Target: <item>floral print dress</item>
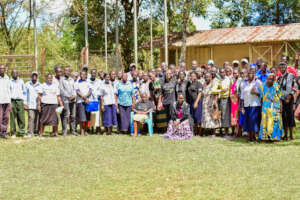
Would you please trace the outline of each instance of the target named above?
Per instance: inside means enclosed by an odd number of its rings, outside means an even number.
[[[202,104],[203,102],[202,109],[202,122],[201,124],[202,128],[209,129],[213,129],[218,128],[221,126],[221,122],[219,118],[219,120],[213,120],[211,115],[214,111],[214,107],[217,107],[217,102],[215,101],[216,95],[217,94],[211,94],[212,91],[215,86],[213,82],[211,82],[211,83],[207,85],[206,83],[204,84],[203,93],[203,99]]]

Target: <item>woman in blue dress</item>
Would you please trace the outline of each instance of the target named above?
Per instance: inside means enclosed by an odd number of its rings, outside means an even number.
[[[281,117],[280,89],[277,83],[274,84],[275,80],[276,79],[275,74],[269,74],[266,80],[265,84],[262,85],[259,89],[260,96],[262,100],[262,117],[259,135],[258,139],[262,140],[279,141],[282,135],[283,129]]]

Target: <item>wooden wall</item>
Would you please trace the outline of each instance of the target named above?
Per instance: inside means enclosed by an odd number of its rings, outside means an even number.
[[[292,47],[289,42],[276,42],[270,43],[266,43],[246,44],[224,45],[219,45],[203,47],[197,47],[195,46],[187,47],[187,56],[186,60],[187,68],[191,70],[191,63],[194,59],[198,61],[199,65],[206,64],[209,59],[213,59],[215,63],[218,67],[221,67],[225,61],[229,61],[231,64],[233,60],[239,60],[239,61],[243,58],[248,58],[250,64],[256,62],[257,58],[262,57],[264,61],[268,61],[268,66],[271,67],[274,65],[278,65],[283,54],[287,54],[292,57],[297,53],[297,50]],[[179,60],[180,54],[180,48],[175,48],[173,47],[168,51],[172,54],[177,51],[177,57]],[[178,60],[174,59],[175,55],[169,56],[169,64],[178,64]],[[164,48],[161,48],[160,59],[162,63],[164,59]]]

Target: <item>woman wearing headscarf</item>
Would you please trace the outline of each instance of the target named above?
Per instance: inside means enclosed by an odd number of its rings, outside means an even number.
[[[167,133],[162,136],[166,138],[174,140],[183,140],[192,138],[193,134],[192,129],[191,130],[192,125],[191,123],[192,119],[189,118],[190,114],[190,108],[189,104],[185,102],[184,95],[179,93],[178,96],[177,101],[172,103],[170,106],[170,115],[171,119],[169,122]]]
[[[275,81],[275,74],[269,74],[265,82],[259,89],[260,97],[262,100],[262,117],[259,135],[258,139],[262,140],[279,141],[282,135],[283,130],[281,116],[281,109],[280,94],[281,96],[280,90],[277,83]]]

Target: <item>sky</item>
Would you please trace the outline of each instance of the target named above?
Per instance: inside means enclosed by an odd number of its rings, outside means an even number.
[[[48,9],[45,11],[47,15],[56,14],[54,13],[58,14],[62,13],[65,9],[67,9],[71,2],[71,0],[41,0],[37,0],[37,5],[38,5],[42,4],[40,2],[42,1],[47,2],[49,3],[49,9]],[[205,19],[202,17],[193,17],[192,20],[195,25],[197,30],[206,30],[210,29],[210,23],[211,25],[209,18]],[[209,12],[213,12],[217,9],[214,7],[209,7],[208,10]],[[48,2],[50,2],[51,1],[51,3]]]

